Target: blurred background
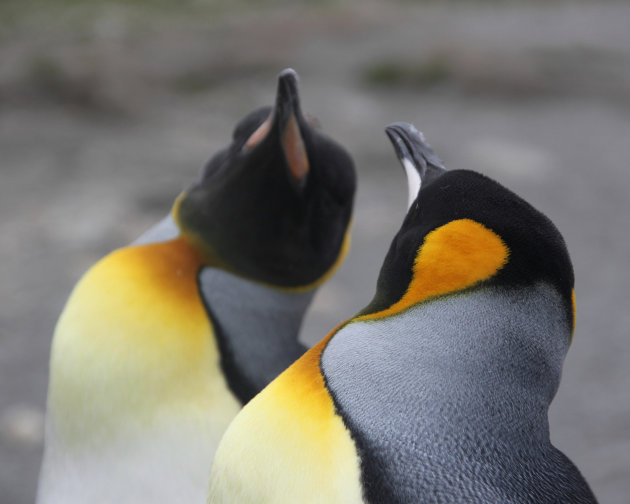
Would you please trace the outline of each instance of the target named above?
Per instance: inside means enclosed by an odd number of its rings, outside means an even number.
[[[284,1],[207,0],[155,1],[1,0],[0,13],[0,504],[33,503],[41,457],[49,349],[55,322],[74,283],[89,266],[112,249],[128,243],[168,212],[175,196],[192,181],[207,158],[228,142],[234,125],[248,110],[273,101],[277,72],[290,65],[300,73],[303,107],[321,122],[323,130],[343,143],[356,159],[359,181],[351,254],[338,274],[320,291],[304,327],[303,339],[312,344],[371,300],[380,263],[406,210],[406,182],[382,128],[395,120],[414,122],[449,167],[477,169],[508,186],[547,214],[564,234],[574,261],[578,307],[576,335],[565,364],[563,380],[550,412],[552,441],[578,465],[602,503],[627,503],[630,492],[630,198],[630,3],[623,1],[376,1],[372,0]]]

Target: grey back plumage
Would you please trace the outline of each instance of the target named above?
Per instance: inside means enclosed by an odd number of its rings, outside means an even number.
[[[526,288],[512,289],[492,287],[478,288],[419,304],[389,318],[352,322],[338,332],[324,350],[321,363],[322,369],[338,410],[353,435],[361,457],[363,485],[367,502],[408,503],[593,503],[595,499],[579,472],[567,458],[550,444],[547,410],[559,384],[562,365],[570,340],[570,332],[560,295],[547,284],[539,283]]]
[[[306,349],[297,339],[304,315],[315,293],[314,289],[302,292],[288,291],[266,286],[237,276],[221,269],[206,267],[200,272],[199,281],[202,296],[211,321],[221,351],[222,367],[231,389],[244,404],[304,353]]]

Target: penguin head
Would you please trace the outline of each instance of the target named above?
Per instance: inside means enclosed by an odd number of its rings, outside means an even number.
[[[347,248],[347,233],[351,217],[356,182],[352,158],[340,145],[320,132],[302,112],[297,87],[297,74],[288,68],[279,75],[275,106],[254,110],[237,124],[230,144],[211,158],[204,168],[198,181],[180,196],[173,210],[174,217],[183,233],[213,263],[231,272],[252,280],[281,288],[304,287],[319,283],[341,260]]]
[[[401,227],[393,240],[380,272],[375,297],[361,315],[376,315],[395,307],[396,311],[430,298],[484,285],[508,288],[516,288],[545,281],[557,289],[563,299],[570,327],[574,325],[573,269],[565,243],[560,233],[549,219],[517,195],[484,175],[468,170],[446,170],[420,132],[408,123],[394,123],[385,129],[408,176],[410,197],[408,210]]]

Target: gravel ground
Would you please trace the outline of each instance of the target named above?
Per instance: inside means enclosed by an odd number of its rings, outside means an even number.
[[[73,285],[91,264],[114,248],[132,240],[167,212],[174,196],[193,179],[203,162],[228,140],[233,124],[249,110],[272,100],[276,72],[289,65],[300,72],[304,108],[319,118],[324,130],[341,141],[355,157],[360,177],[351,254],[336,276],[320,291],[304,326],[303,339],[311,344],[370,301],[380,263],[405,211],[406,183],[382,127],[398,119],[416,123],[448,166],[477,169],[504,183],[551,217],[565,237],[574,261],[578,305],[577,330],[564,367],[563,381],[550,413],[553,442],[578,464],[602,503],[625,504],[630,493],[630,310],[629,170],[630,148],[630,5],[619,3],[487,4],[431,3],[328,2],[325,7],[275,5],[253,12],[239,3],[238,9],[206,9],[192,17],[167,11],[149,14],[112,3],[95,10],[67,6],[51,15],[38,11],[0,28],[0,258],[0,504],[33,503],[41,454],[49,346],[54,324]]]

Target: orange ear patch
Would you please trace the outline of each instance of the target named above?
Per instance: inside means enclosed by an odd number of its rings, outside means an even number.
[[[302,182],[309,170],[309,164],[305,148],[295,116],[291,114],[286,124],[282,137],[282,146],[291,174],[297,182]]]
[[[412,280],[407,290],[401,299],[388,308],[379,312],[360,316],[356,320],[380,318],[395,314],[415,304],[437,296],[459,291],[489,278],[498,272],[508,261],[509,249],[497,234],[475,221],[468,219],[460,219],[448,223],[430,232],[419,249],[414,262]]]

